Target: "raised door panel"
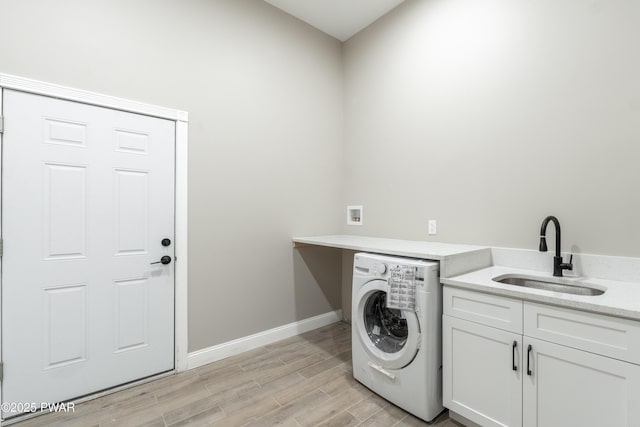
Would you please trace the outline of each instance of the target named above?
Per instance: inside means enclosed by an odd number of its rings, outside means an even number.
[[[531,345],[531,354],[529,358],[531,375],[525,375],[523,383],[523,418],[525,427],[561,426],[565,427],[640,426],[640,366],[536,339],[525,337],[524,347]]]
[[[148,173],[143,171],[121,170],[115,170],[115,193],[116,197],[114,209],[116,213],[115,225],[117,240],[116,255],[134,255],[147,253],[149,219],[148,204],[149,199],[148,182]]]
[[[45,245],[44,243],[44,260],[58,260],[74,258],[82,258],[86,256],[87,226],[87,170],[86,166],[44,163],[44,199],[43,203],[44,217],[43,224]]]
[[[87,353],[87,341],[86,284],[45,289],[44,322],[45,340],[44,347],[45,353],[43,369],[49,369],[56,368],[74,363],[80,363],[86,361]]]
[[[117,352],[133,350],[149,344],[147,339],[148,331],[148,279],[142,278],[140,279],[124,280],[115,282],[116,295],[114,311],[115,317],[115,351]]]
[[[444,315],[443,320],[443,396],[444,406],[474,422],[486,427],[522,426],[522,388],[521,384],[522,336],[517,334]]]

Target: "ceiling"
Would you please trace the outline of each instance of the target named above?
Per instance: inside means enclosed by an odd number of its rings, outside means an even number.
[[[369,25],[405,0],[264,0],[272,5],[326,33],[341,41],[345,41],[355,34]]]

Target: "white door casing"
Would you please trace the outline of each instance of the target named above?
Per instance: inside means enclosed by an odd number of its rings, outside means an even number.
[[[174,256],[174,154],[175,122],[98,107],[12,91],[4,91],[4,116],[12,128],[3,135],[4,160],[3,181],[3,235],[6,251],[3,260],[3,360],[5,367],[3,402],[38,402],[63,400],[171,369],[174,365],[173,320],[173,263],[149,265],[163,255]],[[172,239],[172,245],[164,247],[159,243],[164,237]]]

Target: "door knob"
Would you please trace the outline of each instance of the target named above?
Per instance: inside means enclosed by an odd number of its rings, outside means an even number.
[[[162,263],[160,264],[166,265],[171,263],[171,257],[166,255],[161,257],[160,261],[149,263],[152,264],[157,264]]]
[[[171,240],[167,238],[163,238],[165,239],[162,239],[161,244],[162,246],[166,247],[171,245]]]

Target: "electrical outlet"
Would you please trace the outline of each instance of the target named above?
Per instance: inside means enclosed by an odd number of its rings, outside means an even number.
[[[437,225],[436,220],[429,220],[428,223],[428,234],[431,235],[436,235],[437,233]]]

